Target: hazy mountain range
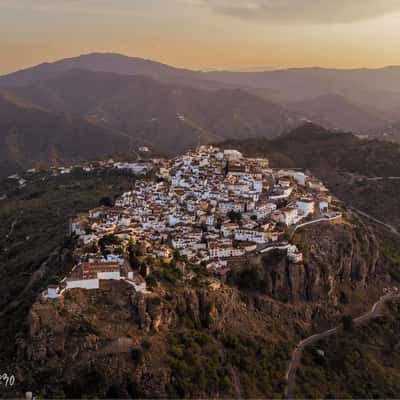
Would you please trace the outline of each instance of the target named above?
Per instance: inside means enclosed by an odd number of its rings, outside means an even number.
[[[272,138],[289,131],[306,121],[311,120],[333,130],[350,131],[368,136],[396,140],[400,135],[400,67],[391,67],[375,70],[294,69],[258,72],[202,72],[176,68],[152,61],[112,54],[91,54],[44,64],[0,77],[0,173],[4,174],[33,165],[99,157],[119,152],[125,152],[141,144],[147,144],[169,155],[178,153],[199,142],[217,142],[228,139]]]

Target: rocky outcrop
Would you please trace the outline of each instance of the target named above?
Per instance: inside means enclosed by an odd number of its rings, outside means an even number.
[[[266,294],[280,301],[298,302],[299,301],[316,302],[327,301],[336,304],[338,293],[345,288],[365,288],[372,282],[377,283],[376,277],[381,273],[378,268],[380,257],[379,246],[373,232],[359,220],[354,220],[355,225],[346,224],[328,225],[314,225],[307,227],[300,233],[296,234],[295,239],[305,257],[303,264],[291,264],[283,257],[278,257],[274,254],[265,256],[263,260],[263,269],[266,281]]]
[[[227,335],[261,337],[269,341],[280,340],[290,343],[315,331],[333,326],[352,303],[348,299],[354,291],[365,296],[366,301],[375,301],[370,290],[386,283],[389,275],[373,231],[354,216],[350,223],[334,225],[312,225],[297,233],[293,239],[304,255],[304,263],[290,264],[285,255],[279,252],[252,259],[244,266],[237,266],[238,270],[250,266],[258,270],[259,281],[254,289],[241,290],[223,285],[220,289],[212,290],[204,283],[194,287],[189,284],[178,283],[173,289],[160,286],[153,293],[141,294],[123,282],[102,282],[101,290],[87,291],[78,289],[66,292],[60,300],[38,300],[30,311],[26,336],[18,338],[17,375],[20,381],[26,383],[21,389],[21,393],[32,390],[44,397],[79,397],[86,395],[101,397],[167,397],[168,388],[174,378],[168,361],[172,343],[170,339],[178,337],[183,332],[207,331],[221,355],[225,352],[221,339]],[[178,347],[175,354],[183,351]]]
[[[179,287],[173,292],[160,291],[156,293],[143,294],[135,292],[133,288],[121,282],[102,282],[101,290],[87,291],[78,289],[66,292],[60,300],[38,300],[31,309],[28,322],[29,327],[26,337],[18,339],[18,355],[19,375],[24,381],[32,383],[22,390],[32,390],[47,397],[57,397],[61,390],[68,398],[94,393],[100,397],[107,397],[107,393],[114,387],[133,388],[137,386],[143,391],[140,395],[155,397],[165,397],[169,376],[167,353],[169,335],[173,335],[182,328],[199,329],[216,326],[223,327],[237,320],[231,319],[237,309],[244,306],[236,290],[227,288],[215,292],[204,288]],[[45,386],[38,387],[35,382],[46,382]]]

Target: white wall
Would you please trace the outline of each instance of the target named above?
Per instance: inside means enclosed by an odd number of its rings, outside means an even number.
[[[314,202],[309,202],[297,201],[296,204],[297,208],[301,210],[305,215],[312,214],[314,211]]]
[[[120,280],[120,273],[119,271],[117,272],[98,272],[97,276],[98,278],[98,280]]]
[[[99,287],[99,280],[97,279],[90,279],[86,280],[68,281],[67,282],[67,288],[70,289],[78,288],[89,289],[98,289]]]
[[[127,283],[134,287],[137,292],[146,292],[146,283],[140,283],[134,282],[127,280],[126,281]]]
[[[57,289],[55,288],[48,288],[47,292],[47,296],[50,298],[54,299],[59,297],[58,288]]]

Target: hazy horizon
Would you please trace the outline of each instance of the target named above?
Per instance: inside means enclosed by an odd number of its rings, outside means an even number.
[[[144,2],[121,0],[0,0],[0,52],[2,59],[0,74],[4,74],[41,63],[94,52],[111,52],[153,60],[183,68],[201,70],[248,70],[314,67],[347,69],[364,68],[378,68],[386,66],[400,65],[400,57],[394,37],[400,37],[400,0],[345,0],[333,2],[326,0],[254,0],[245,2],[236,0],[172,0],[167,3],[160,0],[148,0]]]
[[[48,59],[40,60],[34,64],[30,64],[19,67],[17,69],[8,71],[4,73],[0,72],[0,76],[12,74],[19,71],[36,67],[45,64],[49,64],[61,61],[65,59],[69,59],[98,54],[103,55],[112,55],[132,58],[136,58],[163,64],[172,67],[180,69],[185,69],[193,71],[210,72],[261,72],[297,69],[319,69],[344,71],[359,70],[376,70],[392,68],[400,68],[400,63],[395,65],[385,65],[374,67],[362,67],[364,66],[349,68],[351,67],[335,67],[315,65],[305,66],[281,66],[271,67],[267,66],[263,67],[252,67],[252,66],[235,69],[235,68],[230,69],[226,68],[195,68],[171,64],[161,60],[148,58],[137,55],[131,55],[120,53],[116,53],[111,51],[107,52],[94,51],[87,53],[82,53],[74,55],[70,55],[60,58]]]

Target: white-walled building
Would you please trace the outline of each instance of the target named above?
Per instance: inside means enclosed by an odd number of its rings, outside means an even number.
[[[302,198],[296,201],[296,206],[302,215],[303,217],[307,217],[309,215],[313,214],[314,212],[315,203],[313,199],[307,198]]]
[[[298,220],[298,210],[295,208],[285,207],[287,208],[280,209],[274,212],[272,216],[273,220],[279,223],[286,224],[284,225],[290,226],[296,224]]]
[[[242,159],[243,157],[242,153],[236,150],[230,149],[226,149],[228,150],[224,150],[224,158],[228,160],[229,161],[236,161]]]
[[[254,242],[259,244],[263,244],[267,242],[264,231],[249,230],[241,229],[240,229],[235,232],[235,240],[240,241],[245,241]]]

